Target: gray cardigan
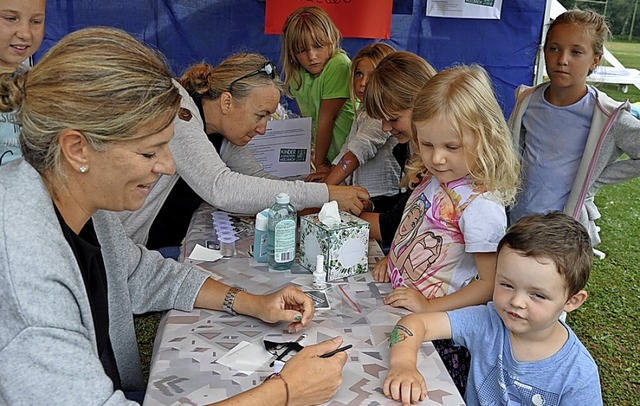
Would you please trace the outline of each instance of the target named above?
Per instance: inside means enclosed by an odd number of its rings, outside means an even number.
[[[594,198],[598,190],[605,185],[616,184],[640,176],[640,121],[631,115],[628,101],[623,103],[617,102],[601,91],[595,89],[597,94],[596,106],[593,113],[590,130],[582,159],[574,182],[564,209],[564,213],[580,221],[589,231],[593,246],[601,242],[595,222],[601,216],[594,202]],[[509,120],[511,130],[517,150],[522,153],[526,140],[526,130],[522,125],[522,118],[528,106],[532,93],[537,87],[520,86],[516,91],[516,104]],[[628,159],[618,159],[624,154],[628,154]],[[548,86],[548,82],[538,86]],[[559,127],[558,134],[563,131]]]
[[[254,214],[272,205],[278,193],[285,192],[290,195],[292,205],[299,210],[310,207],[320,207],[327,202],[329,197],[327,185],[320,183],[313,183],[298,181],[288,181],[260,178],[232,171],[220,157],[204,131],[203,121],[193,100],[182,86],[174,82],[182,97],[181,107],[190,111],[191,117],[188,121],[176,117],[175,126],[175,134],[169,145],[176,165],[176,174],[169,176],[162,176],[153,188],[142,208],[134,212],[123,212],[119,215],[124,224],[128,235],[137,243],[146,244],[150,227],[180,175],[194,191],[208,203],[222,210],[238,213]],[[251,161],[246,160],[244,170],[237,161],[243,161],[243,157],[238,157],[230,164],[237,170],[242,170],[253,175],[266,175],[261,166],[256,168],[257,161],[252,157]],[[238,148],[228,148],[228,151],[222,151],[226,155],[232,154]],[[243,148],[245,154],[250,152],[247,148]]]
[[[122,392],[113,390],[111,381],[105,373],[97,354],[97,347],[90,306],[81,274],[74,255],[63,235],[49,194],[39,174],[25,161],[19,160],[0,167],[0,334],[0,403],[15,405],[58,404],[79,405],[102,404],[128,404]],[[157,253],[136,245],[127,237],[119,219],[112,212],[100,211],[92,217],[104,259],[107,277],[111,341],[124,390],[144,390],[133,319],[133,314],[170,309],[191,310],[197,294],[207,277],[206,273],[187,265],[164,259]]]

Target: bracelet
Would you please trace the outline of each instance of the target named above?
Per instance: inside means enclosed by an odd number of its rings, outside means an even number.
[[[245,290],[243,289],[234,287],[230,287],[225,296],[223,303],[223,310],[230,314],[237,317],[237,313],[233,310],[233,305],[235,301],[236,297],[239,292]]]
[[[280,373],[276,372],[277,373],[273,373],[266,378],[265,381],[270,380],[276,378],[280,378],[284,384],[285,385],[286,395],[285,406],[289,406],[289,401],[290,395],[288,383]]]

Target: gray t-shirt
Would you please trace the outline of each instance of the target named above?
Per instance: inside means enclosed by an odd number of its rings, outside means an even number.
[[[544,92],[547,87],[541,87],[534,92],[522,121],[527,133],[522,159],[522,175],[523,187],[516,199],[516,203],[510,212],[510,224],[514,223],[520,218],[528,214],[563,210],[572,187],[581,161],[589,132],[596,99],[595,91],[591,87],[587,87],[588,91],[584,97],[573,105],[560,107],[552,105],[544,99]]]

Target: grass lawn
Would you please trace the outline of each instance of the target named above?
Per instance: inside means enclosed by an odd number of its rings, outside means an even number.
[[[603,218],[598,221],[603,242],[598,248],[607,255],[602,261],[597,259],[587,287],[590,296],[582,307],[568,317],[568,321],[599,365],[605,405],[640,405],[640,340],[637,335],[640,306],[640,178],[623,184],[603,188],[595,199]],[[146,377],[159,315],[155,314],[136,318],[136,326],[144,371]],[[640,44],[610,43],[606,47],[627,67],[640,69]],[[631,85],[627,94],[623,93],[614,85],[600,85],[599,88],[618,100],[628,99],[632,102],[640,101],[640,91]]]
[[[607,255],[604,260],[595,259],[594,269],[587,286],[589,297],[584,305],[568,317],[569,324],[588,349],[599,366],[605,405],[638,405],[640,397],[640,361],[638,356],[640,349],[637,329],[640,324],[638,313],[640,306],[640,276],[638,265],[640,261],[640,177],[627,183],[603,188],[595,199],[603,218],[597,223],[601,228],[602,243],[597,247]]]
[[[587,288],[590,295],[585,304],[567,319],[599,365],[605,405],[640,405],[640,342],[636,333],[639,325],[640,293],[640,178],[624,184],[602,188],[595,201],[602,214],[602,219],[597,223],[601,228],[602,244],[597,247],[607,255],[604,260],[596,260]],[[625,67],[640,69],[640,43],[627,43],[615,42],[607,44],[608,49],[620,60]],[[632,102],[640,102],[640,90],[631,85],[627,94],[623,93],[614,85],[602,85],[598,87],[615,99],[620,100],[627,98]]]

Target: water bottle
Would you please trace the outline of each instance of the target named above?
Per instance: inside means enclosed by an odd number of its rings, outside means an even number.
[[[294,207],[290,203],[290,196],[285,193],[281,193],[276,196],[276,202],[269,210],[267,241],[267,261],[269,266],[269,270],[279,271],[290,270],[294,262],[296,253],[296,231],[297,213]]]
[[[260,263],[267,263],[267,250],[268,208],[256,214],[256,219],[254,237],[253,254],[256,261]]]

